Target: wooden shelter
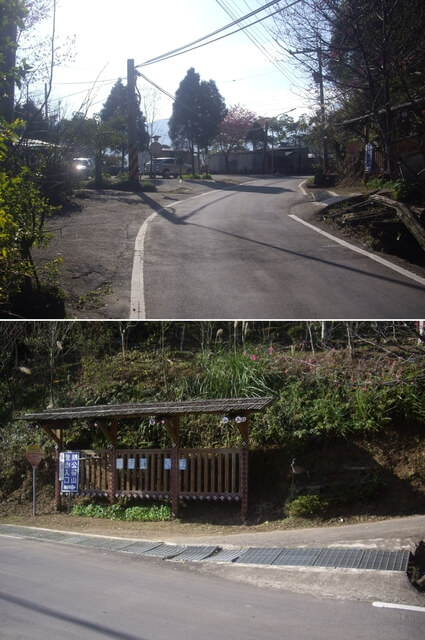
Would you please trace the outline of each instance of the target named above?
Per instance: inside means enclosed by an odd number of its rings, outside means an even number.
[[[236,501],[241,503],[241,516],[246,519],[248,504],[248,475],[249,415],[254,412],[263,412],[272,401],[273,397],[258,397],[168,402],[140,403],[47,409],[39,413],[28,413],[23,418],[33,427],[40,427],[56,442],[55,498],[57,507],[60,506],[61,487],[59,477],[59,455],[64,447],[64,432],[78,422],[85,422],[91,428],[100,429],[110,442],[109,449],[94,451],[80,451],[78,495],[108,496],[112,505],[117,498],[125,496],[146,499],[167,500],[171,502],[173,517],[178,515],[179,500]],[[239,431],[242,439],[240,448],[188,449],[180,447],[180,417],[201,414],[219,414],[230,427],[234,425]],[[135,420],[148,419],[159,423],[167,430],[171,438],[171,446],[167,449],[149,449],[125,450],[117,448],[120,424]]]

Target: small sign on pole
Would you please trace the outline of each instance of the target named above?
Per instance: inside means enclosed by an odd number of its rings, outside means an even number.
[[[63,493],[78,493],[79,464],[79,452],[65,451],[63,454],[63,467],[62,488]],[[60,466],[61,468],[61,459],[60,461]],[[60,468],[60,475],[62,472]]]
[[[43,452],[42,448],[36,445],[32,445],[27,448],[26,453],[26,457],[28,461],[32,467],[33,477],[33,516],[37,515],[36,514],[36,469],[38,465],[41,461],[43,457]]]

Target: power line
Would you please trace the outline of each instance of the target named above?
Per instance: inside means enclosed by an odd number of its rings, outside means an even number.
[[[138,68],[161,61],[169,59],[208,45],[240,32],[269,18],[276,14],[281,12],[282,8],[281,8],[247,25],[240,27],[234,31],[230,32],[212,40],[208,40],[207,42],[202,42],[202,41],[212,36],[210,34],[171,52],[169,52],[140,64],[134,68]],[[295,0],[284,8],[288,8],[302,1],[300,0]],[[277,3],[275,1],[254,12],[257,13],[267,7]],[[247,18],[247,16],[245,16],[234,22],[235,25]],[[217,31],[216,33],[227,29],[232,25],[228,25]],[[197,42],[201,42],[201,44],[197,44],[193,46]]]
[[[251,12],[242,18],[222,27],[194,41],[156,57],[135,66],[137,68],[142,66],[146,66],[153,63],[169,57],[173,57],[173,55],[178,53],[203,41],[234,26],[243,20],[248,18],[276,4],[280,0],[274,0],[256,10]]]
[[[272,55],[267,48],[269,43],[263,39],[262,35],[256,35],[247,31],[243,31],[250,40],[260,51],[276,68],[285,78],[285,79],[291,83],[293,82],[293,78],[289,75],[281,61]],[[231,17],[236,17],[236,6],[233,10],[225,0],[216,0],[217,4]],[[260,32],[254,27],[251,31],[260,34]],[[269,17],[274,15],[280,11],[269,14]],[[264,24],[260,25],[269,33]],[[288,8],[294,4],[288,5],[283,8]],[[247,2],[245,0],[245,5],[250,8]],[[263,42],[259,41],[262,37]],[[248,27],[252,25],[247,25]]]

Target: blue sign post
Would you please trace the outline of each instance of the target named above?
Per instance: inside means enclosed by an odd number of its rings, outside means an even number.
[[[66,451],[60,453],[60,458],[63,458],[63,469],[62,466],[62,459],[60,459],[60,478],[62,482],[62,487],[61,489],[63,493],[78,493],[79,464],[79,452]]]

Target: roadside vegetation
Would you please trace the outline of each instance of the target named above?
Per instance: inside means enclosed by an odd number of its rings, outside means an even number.
[[[393,515],[420,512],[425,506],[425,451],[424,447],[425,405],[424,346],[418,323],[364,323],[292,323],[146,322],[26,323],[6,322],[1,324],[0,441],[2,463],[0,471],[1,516],[26,508],[31,498],[31,470],[25,459],[25,447],[35,443],[42,446],[46,455],[38,470],[40,484],[52,498],[54,444],[42,430],[30,430],[21,418],[25,412],[51,406],[64,406],[272,395],[275,399],[264,415],[250,417],[250,517],[252,522],[293,518],[308,520]],[[220,447],[241,446],[239,433],[216,417],[199,416],[181,423],[181,447]],[[120,424],[119,448],[157,448],[169,446],[169,437],[161,425],[144,420]],[[102,432],[81,423],[66,431],[65,447],[81,449],[107,448]],[[304,470],[295,474],[290,470],[293,457]]]

